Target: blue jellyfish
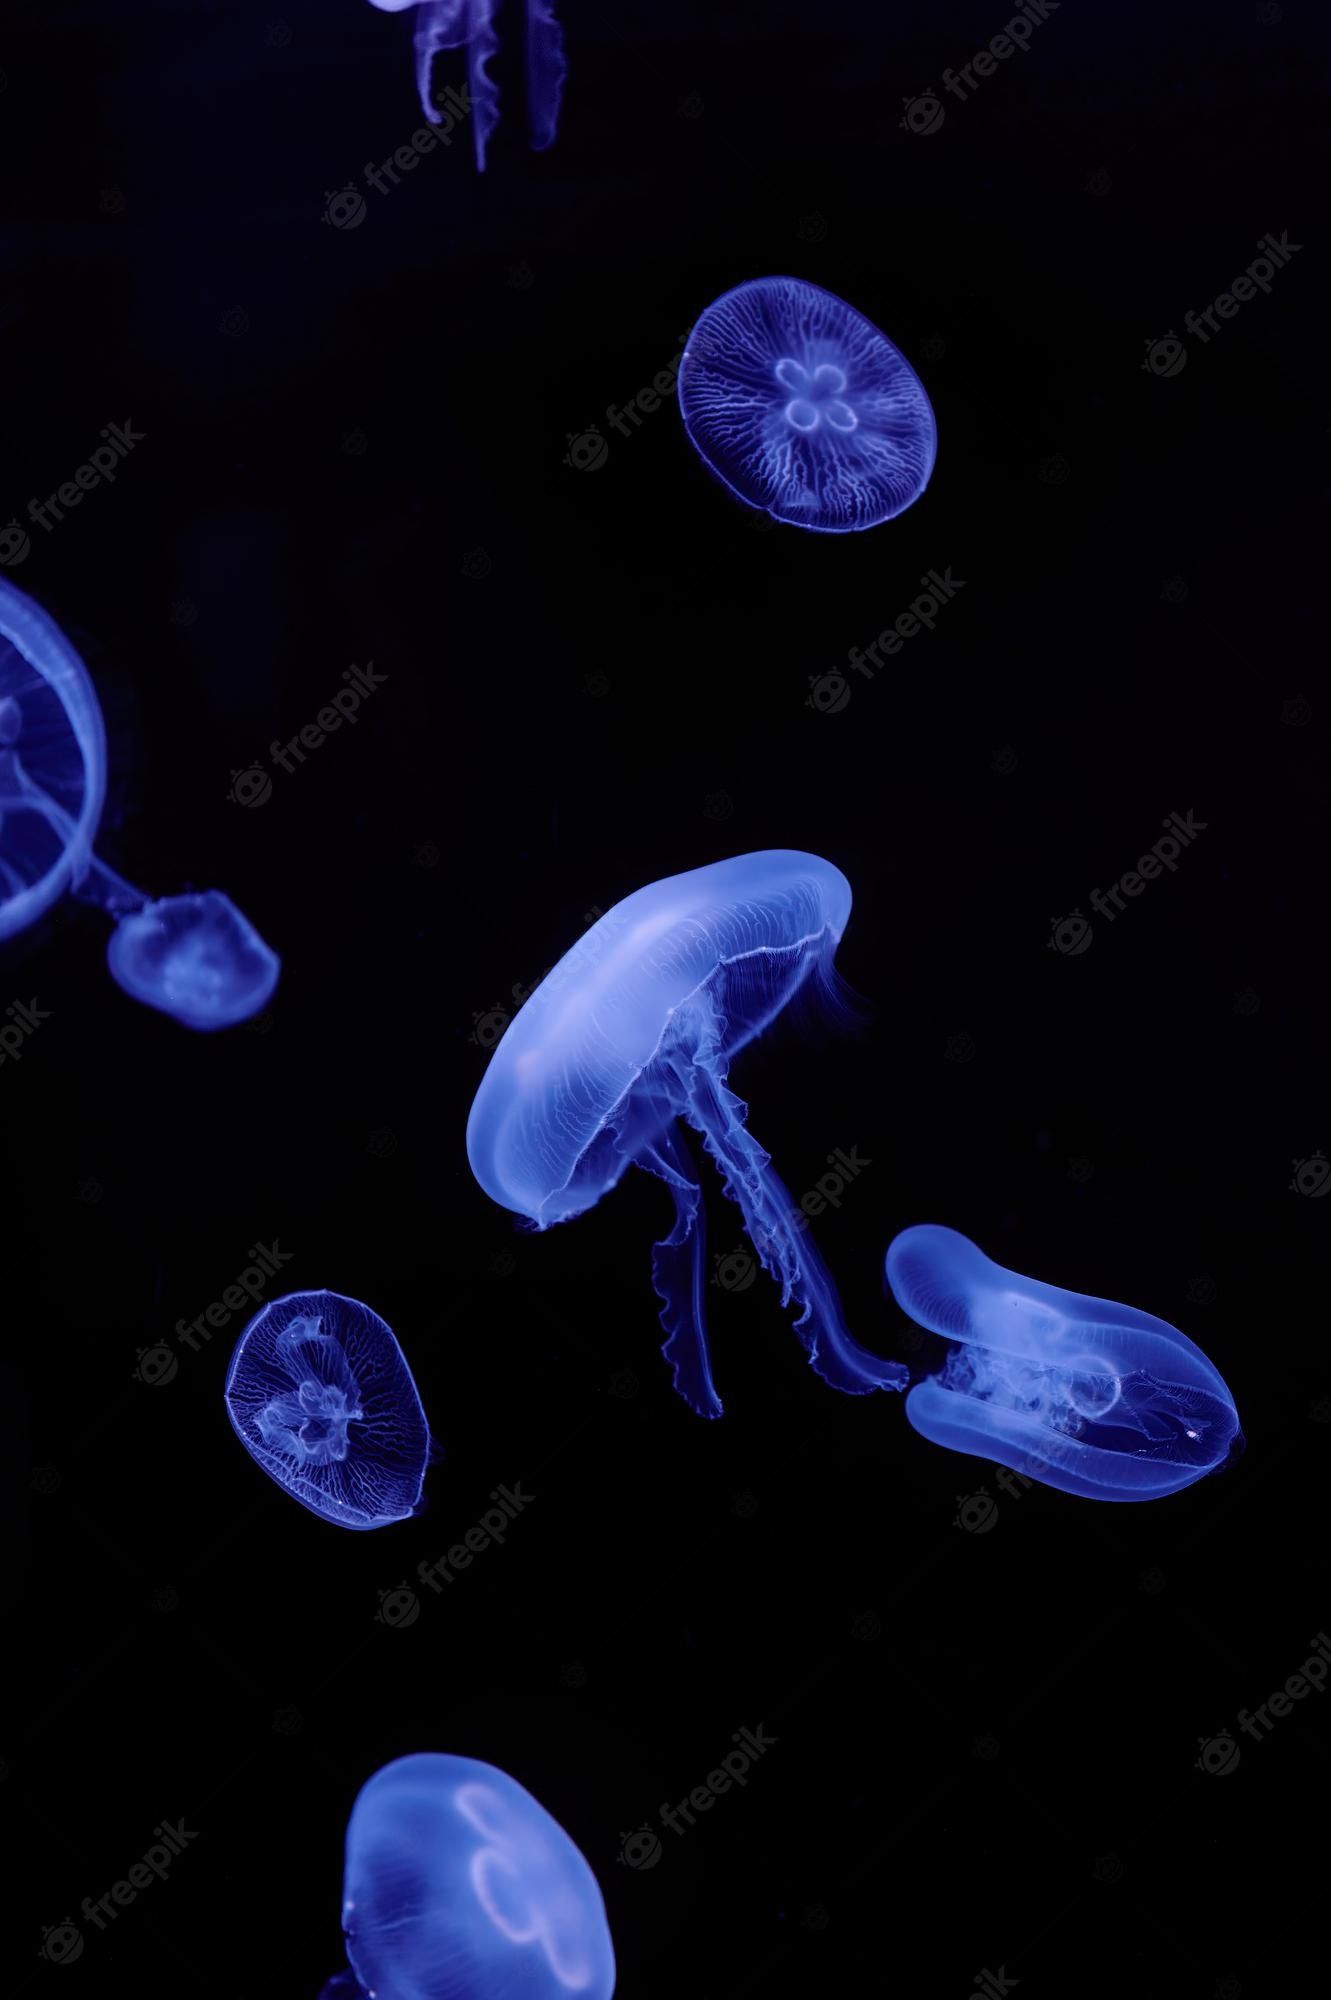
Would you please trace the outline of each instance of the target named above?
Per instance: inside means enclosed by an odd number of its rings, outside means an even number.
[[[325,1991],[384,2000],[560,2000],[571,1993],[589,2000],[611,2000],[615,1984],[614,1954],[601,1894],[589,1864],[557,1821],[512,1777],[490,1764],[460,1756],[416,1753],[382,1767],[357,1796],[348,1827],[342,1921],[353,1980]]]
[[[870,321],[840,298],[806,281],[783,277],[752,280],[724,294],[704,311],[689,337],[678,375],[679,402],[687,435],[706,465],[740,500],[788,524],[829,534],[871,528],[903,512],[920,496],[930,476],[936,453],[936,422],[925,390],[904,356]]]
[[[633,1163],[662,1179],[674,1200],[675,1226],[654,1251],[652,1266],[675,1388],[697,1413],[715,1417],[723,1410],[711,1377],[704,1318],[706,1283],[701,1189],[675,1119],[694,1129],[718,1168],[764,1266],[802,1310],[795,1325],[821,1378],[850,1394],[906,1385],[906,1369],[858,1348],[846,1330],[834,1284],[807,1234],[807,1218],[771,1169],[769,1156],[745,1127],[746,1105],[726,1087],[730,1062],[803,989],[834,991],[832,961],[852,904],[850,886],[837,868],[810,853],[776,850],[743,855],[657,882],[632,894],[601,917],[526,1000],[491,1059],[471,1109],[466,1144],[474,1177],[494,1200],[543,1229],[590,1209]]]
[[[262,1308],[246,1326],[231,1357],[224,1390],[231,1423],[251,1456],[288,1493],[321,1518],[350,1529],[367,1530],[405,1519],[418,1510],[432,1441],[418,1391],[394,1333],[376,1313],[354,1299],[326,1290],[291,1294]]]
[[[499,46],[493,23],[495,0],[370,0],[381,11],[402,12],[413,6],[420,8],[414,36],[418,95],[426,116],[433,124],[443,124],[444,116],[432,101],[432,76],[435,56],[443,51],[466,47],[468,84],[465,94],[452,93],[458,105],[457,115],[473,117],[473,141],[477,169],[484,171],[488,139],[498,121],[498,90],[486,67]],[[547,149],[555,140],[566,67],[562,34],[552,0],[526,0],[525,66],[530,142],[535,151]]]
[[[1222,1377],[1198,1347],[1176,1328],[1146,1312],[1020,1276],[990,1261],[969,1239],[950,1228],[920,1224],[894,1238],[885,1258],[888,1284],[899,1306],[921,1325],[955,1343],[940,1374],[913,1387],[905,1402],[908,1419],[921,1435],[952,1450],[997,1461],[1026,1476],[1073,1494],[1108,1501],[1146,1500],[1176,1491],[1228,1462],[1243,1446],[1235,1403]]]
[[[214,890],[150,900],[99,860],[92,850],[106,794],[106,743],[100,708],[84,663],[58,626],[25,594],[0,577],[0,943],[29,927],[68,890],[118,920],[107,950],[111,974],[128,994],[198,1031],[224,1028],[258,1013],[273,994],[281,962],[224,894]]]

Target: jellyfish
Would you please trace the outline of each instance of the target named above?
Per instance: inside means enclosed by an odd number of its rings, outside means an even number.
[[[370,0],[381,11],[402,12],[413,6],[420,8],[414,37],[418,96],[426,116],[434,124],[453,123],[456,115],[473,117],[473,143],[477,169],[484,172],[488,138],[498,122],[498,90],[486,67],[499,48],[493,22],[495,0]],[[566,68],[562,32],[555,14],[554,0],[526,0],[524,62],[531,147],[545,151],[555,140]],[[432,99],[433,62],[439,52],[466,47],[468,85],[465,94],[451,93],[458,111],[441,112]]]
[[[840,298],[806,281],[784,277],[752,280],[726,293],[705,310],[688,338],[678,376],[678,396],[687,437],[711,472],[745,504],[766,511],[779,521],[818,532],[840,533],[871,528],[900,514],[918,498],[930,477],[936,453],[936,426],[926,391],[904,356],[868,319]]]
[[[215,889],[151,900],[99,860],[92,849],[106,796],[106,740],[100,708],[84,663],[60,629],[36,603],[0,577],[0,944],[31,926],[66,892],[100,907],[117,921],[108,946],[108,969],[125,992],[197,1031],[226,1028],[261,1011],[276,987],[281,962],[228,897]]]
[[[1146,1500],[1176,1491],[1222,1466],[1243,1448],[1237,1410],[1224,1380],[1200,1349],[1179,1330],[1146,1312],[1020,1276],[993,1263],[966,1237],[947,1227],[920,1224],[894,1238],[886,1257],[887,1283],[900,1307],[923,1326],[954,1343],[941,1372],[911,1389],[905,1414],[919,1434],[951,1450],[996,1461],[1029,1478],[1079,1496],[1109,1501]]]
[[[251,1456],[290,1495],[321,1518],[348,1529],[369,1530],[405,1519],[419,1511],[426,1468],[433,1446],[419,1393],[394,1333],[376,1313],[357,1300],[324,1290],[292,1294],[264,1306],[244,1328],[228,1367],[224,1396],[232,1425]]]
[[[425,1753],[405,1756],[382,1767],[356,1798],[347,1831],[342,1923],[352,1978],[345,1987],[334,1982],[326,1994],[372,1996],[376,2000],[561,2000],[564,1995],[611,2000],[615,1983],[614,1953],[600,1889],[587,1861],[557,1821],[510,1775],[487,1763],[461,1756]]]
[[[653,1251],[652,1270],[675,1388],[698,1414],[721,1415],[707,1348],[702,1192],[678,1122],[693,1130],[716,1165],[762,1264],[781,1286],[783,1303],[801,1307],[795,1326],[821,1379],[851,1394],[905,1386],[907,1370],[859,1348],[845,1327],[835,1287],[807,1232],[807,1217],[772,1170],[769,1156],[747,1129],[747,1106],[727,1086],[730,1061],[802,991],[834,994],[833,957],[851,908],[851,887],[837,868],[810,853],[778,850],[746,854],[659,881],[630,895],[601,917],[526,1000],[496,1048],[471,1108],[466,1144],[473,1174],[490,1198],[543,1229],[589,1210],[634,1164],[663,1181],[673,1200],[674,1226]]]

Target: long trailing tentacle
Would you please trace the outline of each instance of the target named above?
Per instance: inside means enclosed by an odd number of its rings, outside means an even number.
[[[554,0],[527,0],[527,34],[526,57],[529,131],[532,149],[545,151],[556,138],[564,81],[567,71],[563,34],[555,13]]]
[[[669,1187],[676,1211],[672,1231],[652,1248],[653,1285],[661,1301],[660,1317],[667,1334],[662,1353],[672,1369],[674,1387],[695,1412],[709,1418],[720,1417],[724,1408],[713,1382],[707,1343],[705,1305],[705,1224],[702,1195],[677,1131],[667,1123],[655,1141],[639,1150],[636,1164],[660,1178]]]
[[[484,172],[487,141],[498,120],[498,90],[486,67],[499,46],[493,23],[493,0],[430,0],[420,10],[415,36],[416,69],[418,93],[427,118],[435,125],[443,123],[443,114],[434,103],[432,89],[434,57],[441,51],[466,47],[468,54],[468,83],[465,109],[473,121],[473,139],[477,169]]]

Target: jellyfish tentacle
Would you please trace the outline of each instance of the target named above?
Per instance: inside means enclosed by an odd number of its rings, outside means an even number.
[[[432,100],[432,77],[435,56],[443,51],[466,47],[468,54],[468,108],[474,120],[473,136],[477,169],[484,171],[486,143],[498,120],[498,91],[486,68],[498,48],[498,39],[493,27],[493,0],[430,0],[422,7],[414,38],[418,94],[428,120],[438,126],[444,118]]]
[[[556,136],[564,83],[567,71],[562,30],[556,17],[553,0],[527,0],[527,33],[526,56],[530,144],[534,150],[544,150],[552,145]]]
[[[705,1297],[705,1223],[701,1191],[678,1133],[668,1123],[654,1142],[638,1148],[637,1165],[661,1179],[669,1187],[675,1210],[674,1228],[652,1250],[652,1282],[661,1301],[660,1318],[667,1335],[661,1351],[671,1367],[673,1386],[696,1413],[711,1418],[723,1415],[723,1405],[712,1378],[706,1328]]]
[[[783,1306],[795,1301],[802,1309],[794,1326],[820,1379],[847,1393],[864,1394],[880,1388],[903,1389],[909,1380],[905,1366],[861,1349],[848,1332],[832,1279],[807,1232],[806,1220],[778,1176],[771,1169],[771,1157],[746,1127],[747,1106],[708,1064],[708,1044],[702,1045],[689,1072],[685,1114],[721,1170],[726,1194],[740,1206],[748,1233],[765,1268],[781,1286]]]

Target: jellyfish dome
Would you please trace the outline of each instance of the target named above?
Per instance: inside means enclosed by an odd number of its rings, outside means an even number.
[[[955,1343],[940,1374],[911,1388],[905,1414],[919,1434],[951,1450],[989,1459],[1065,1492],[1106,1501],[1143,1501],[1176,1491],[1224,1465],[1243,1448],[1237,1410],[1227,1385],[1201,1350],[1178,1329],[1143,1311],[1020,1276],[992,1262],[966,1237],[947,1227],[920,1224],[897,1235],[886,1253],[887,1284],[900,1307],[921,1325]]]
[[[688,339],[678,375],[679,402],[687,436],[709,469],[742,501],[788,524],[819,532],[841,533],[872,528],[903,512],[920,496],[930,477],[936,454],[936,424],[926,392],[909,363],[888,338],[855,308],[818,286],[786,276],[752,280],[724,294],[703,312]]]
[[[723,1409],[712,1378],[705,1324],[706,1267],[701,1189],[679,1123],[693,1130],[720,1171],[759,1260],[801,1310],[795,1325],[820,1377],[851,1394],[905,1386],[907,1370],[857,1347],[844,1324],[836,1289],[807,1232],[807,1217],[772,1170],[769,1155],[746,1128],[747,1107],[727,1086],[730,1063],[805,988],[831,985],[833,957],[851,908],[851,888],[837,867],[810,853],[774,850],[743,855],[659,881],[627,897],[599,919],[527,999],[496,1049],[471,1108],[466,1143],[472,1172],[490,1198],[543,1229],[591,1209],[632,1164],[662,1179],[674,1200],[674,1227],[653,1252],[652,1269],[675,1387],[697,1413],[718,1417]]]
[[[323,1519],[352,1530],[369,1530],[403,1520],[418,1511],[432,1440],[417,1388],[394,1333],[378,1315],[358,1301],[326,1290],[293,1294],[264,1306],[247,1325],[231,1357],[225,1387],[227,1410],[236,1433],[255,1461],[296,1500]]]
[[[224,894],[214,890],[178,895],[154,903],[97,858],[93,849],[106,789],[106,740],[100,708],[84,663],[56,624],[25,594],[0,577],[0,943],[30,926],[67,890],[118,920],[107,951],[111,974],[128,994],[199,1031],[226,1027],[258,1013],[274,992],[281,962]]]
[[[377,2000],[566,2000],[611,2000],[616,1982],[613,1948],[599,1886],[586,1860],[557,1821],[512,1777],[488,1763],[453,1755],[419,1754],[401,1758],[380,1769],[359,1792],[347,1831],[343,1922],[348,1960],[363,1992]]]
[[[397,13],[416,8],[417,20],[414,36],[417,89],[423,111],[432,124],[445,126],[448,132],[459,117],[471,116],[475,159],[478,170],[484,171],[487,145],[499,118],[499,92],[486,67],[500,46],[493,22],[496,0],[370,0],[379,11]],[[556,135],[566,67],[562,35],[552,0],[525,0],[525,36],[524,57],[531,147],[538,151],[550,147]],[[467,51],[467,92],[445,91],[445,98],[456,107],[442,113],[434,101],[432,87],[435,57],[444,51],[463,48]]]

